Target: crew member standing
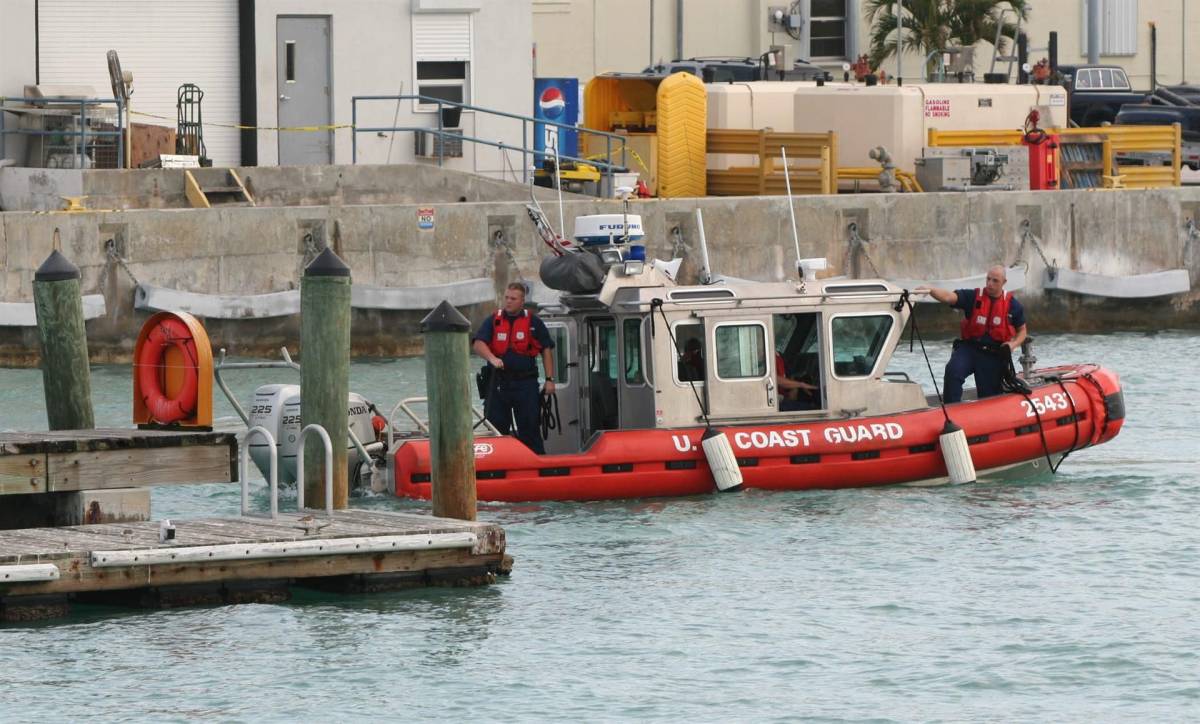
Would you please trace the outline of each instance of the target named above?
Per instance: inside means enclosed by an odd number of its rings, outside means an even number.
[[[511,421],[515,416],[518,438],[537,454],[544,454],[544,446],[539,429],[540,399],[536,358],[541,355],[546,376],[544,392],[551,395],[554,391],[554,375],[553,342],[544,323],[524,307],[526,292],[523,283],[510,283],[505,291],[503,307],[485,321],[474,336],[473,350],[491,365],[492,380],[485,403],[485,416],[503,435],[511,434]]]
[[[1004,266],[996,265],[988,270],[984,289],[960,289],[952,291],[938,288],[921,287],[914,290],[919,293],[928,293],[938,301],[963,311],[964,318],[961,324],[961,338],[955,341],[951,358],[945,369],[943,396],[946,403],[959,402],[962,398],[963,385],[967,376],[974,375],[979,399],[1000,394],[1002,377],[1011,364],[1011,353],[1020,347],[1027,335],[1027,331],[1023,308],[1010,292],[1005,292],[1006,272]]]

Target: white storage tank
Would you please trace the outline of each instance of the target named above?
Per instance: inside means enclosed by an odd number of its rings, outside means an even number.
[[[844,167],[877,166],[867,155],[871,148],[881,145],[889,150],[899,168],[912,172],[914,159],[920,157],[930,130],[1021,130],[1030,110],[1039,109],[1041,128],[1065,127],[1067,123],[1067,94],[1060,86],[981,84],[917,84],[901,86],[869,86],[857,84],[828,84],[824,87],[796,88],[792,131],[822,133],[832,129],[838,133],[838,163]]]

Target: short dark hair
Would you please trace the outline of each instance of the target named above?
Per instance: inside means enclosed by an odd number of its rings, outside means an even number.
[[[506,290],[513,290],[520,291],[523,296],[527,296],[528,292],[527,288],[525,284],[521,282],[511,282],[506,286]]]

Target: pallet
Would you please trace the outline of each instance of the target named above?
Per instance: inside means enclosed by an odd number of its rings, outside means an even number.
[[[72,601],[161,606],[284,600],[294,585],[353,592],[430,585],[486,584],[508,570],[504,530],[497,525],[386,511],[341,510],[330,520],[319,514],[281,514],[275,519],[254,517],[210,518],[177,522],[174,539],[160,543],[160,522],[150,522],[0,531],[0,620],[23,620],[64,615]]]

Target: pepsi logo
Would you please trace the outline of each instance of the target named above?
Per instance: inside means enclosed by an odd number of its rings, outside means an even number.
[[[555,120],[563,116],[565,112],[566,102],[562,92],[558,87],[549,87],[542,94],[539,100],[538,105],[541,112],[544,117],[550,120]]]

